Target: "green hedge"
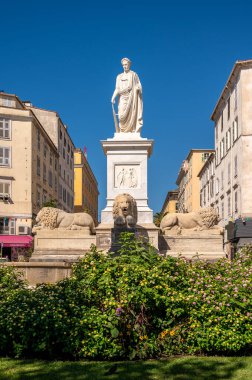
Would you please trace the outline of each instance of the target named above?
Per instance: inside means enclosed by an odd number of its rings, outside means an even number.
[[[138,241],[126,233],[121,238],[121,249],[118,256],[104,256],[93,247],[90,253],[76,264],[71,278],[52,285],[41,285],[34,289],[27,288],[26,284],[18,279],[13,271],[4,267],[0,267],[0,354],[19,357],[107,359],[148,358],[179,354],[225,354],[250,353],[252,338],[252,315],[251,276],[252,250],[248,247],[231,263],[224,259],[215,263],[193,262],[169,257],[164,258],[156,254],[154,248]]]

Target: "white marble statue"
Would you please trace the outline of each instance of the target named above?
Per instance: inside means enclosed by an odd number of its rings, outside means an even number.
[[[116,87],[111,100],[112,104],[114,118],[115,124],[116,132],[122,132],[124,133],[131,132],[135,133],[136,132],[140,133],[143,123],[142,115],[143,113],[142,88],[138,75],[133,71],[130,70],[131,62],[128,58],[123,58],[121,61],[124,71],[123,73],[118,75],[116,81]],[[114,107],[116,97],[118,97],[118,114],[119,126],[118,123]]]

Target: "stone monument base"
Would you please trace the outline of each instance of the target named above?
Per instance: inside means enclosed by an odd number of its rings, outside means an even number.
[[[225,258],[225,254],[223,248],[223,236],[217,231],[211,234],[209,232],[199,231],[187,231],[182,235],[167,235],[160,235],[159,240],[159,248],[160,254],[169,255],[175,257],[181,256],[185,257],[189,259],[199,259],[214,261],[221,258]]]
[[[96,229],[96,245],[99,250],[109,251],[118,238],[118,230],[120,233],[120,230],[114,228],[114,224],[100,224]],[[141,237],[147,241],[156,248],[158,249],[158,239],[159,229],[152,223],[148,224],[144,224],[138,225],[138,223],[134,229],[136,235],[139,239]]]
[[[55,283],[66,278],[70,277],[72,272],[72,264],[64,262],[8,262],[0,265],[4,266],[13,267],[16,271],[20,273],[22,278],[28,282],[32,286],[43,283]]]
[[[89,251],[91,245],[96,243],[96,235],[89,235],[89,228],[86,230],[62,230],[58,229],[50,230],[38,230],[35,236],[34,245],[34,251],[31,257],[30,262],[46,261],[51,261],[55,262],[60,261],[76,261],[80,257],[84,256],[85,252]]]

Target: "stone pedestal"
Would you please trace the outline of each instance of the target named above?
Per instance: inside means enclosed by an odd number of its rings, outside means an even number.
[[[4,266],[13,267],[17,272],[21,274],[22,278],[28,281],[29,285],[34,286],[38,284],[45,283],[55,283],[66,278],[70,277],[72,273],[72,263],[64,262],[48,262],[43,261],[39,262],[9,262],[0,265]]]
[[[114,137],[100,142],[107,157],[107,203],[105,208],[101,213],[101,225],[113,224],[113,214],[112,216],[113,203],[116,196],[123,193],[128,193],[136,200],[138,213],[137,223],[141,225],[153,223],[153,212],[148,206],[147,183],[147,161],[152,152],[153,140],[149,140],[141,137],[139,133],[115,133]]]
[[[226,257],[223,248],[223,236],[216,232],[212,234],[208,233],[200,232],[190,232],[186,232],[185,235],[160,235],[159,240],[159,250],[161,254],[169,255],[174,257],[181,256],[191,259],[193,258],[197,259],[198,258],[205,260],[215,260]]]
[[[104,251],[108,251],[113,249],[113,244],[115,244],[118,239],[118,231],[114,228],[114,224],[100,224],[96,229],[96,244],[97,248]],[[136,237],[143,239],[147,241],[152,245],[158,250],[158,239],[159,229],[153,223],[149,223],[151,224],[138,225],[134,228]]]
[[[91,244],[96,244],[96,235],[89,235],[89,227],[87,231],[83,230],[63,230],[59,229],[49,230],[38,230],[35,236],[34,243],[34,251],[30,260],[30,262],[41,261],[76,261],[79,257],[84,256],[85,252],[89,251]]]

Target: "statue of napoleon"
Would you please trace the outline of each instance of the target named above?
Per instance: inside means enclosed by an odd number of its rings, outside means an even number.
[[[122,132],[124,133],[131,132],[135,133],[136,132],[140,133],[143,123],[142,115],[143,113],[142,88],[138,75],[133,71],[130,70],[131,65],[131,61],[127,58],[123,58],[121,61],[124,71],[123,73],[118,75],[116,81],[116,87],[111,100],[115,124],[116,132]],[[114,108],[115,100],[118,95],[118,119],[117,121],[115,110]],[[119,125],[117,124],[119,119]]]

